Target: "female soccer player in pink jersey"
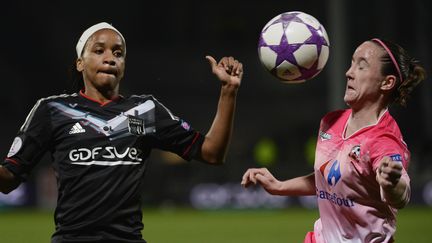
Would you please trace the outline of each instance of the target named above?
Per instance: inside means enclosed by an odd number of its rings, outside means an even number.
[[[330,112],[322,118],[318,136],[314,168],[314,173],[284,181],[279,181],[265,168],[252,168],[246,171],[242,180],[242,185],[259,184],[272,195],[317,195],[320,218],[315,222],[314,231],[307,234],[304,242],[332,243],[339,242],[393,242],[396,228],[396,219],[397,209],[403,208],[408,202],[410,197],[410,179],[407,173],[410,157],[409,151],[396,122],[389,113],[388,108],[393,102],[405,106],[408,96],[417,84],[425,78],[425,70],[397,44],[375,38],[361,44],[353,54],[351,66],[346,73],[347,81],[344,99],[349,109]]]

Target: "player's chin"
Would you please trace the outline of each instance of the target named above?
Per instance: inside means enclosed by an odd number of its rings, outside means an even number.
[[[348,91],[348,89],[345,93],[344,98],[344,102],[350,106],[354,103],[356,99],[355,95],[352,91]]]
[[[106,76],[101,76],[97,78],[96,84],[99,88],[108,89],[113,89],[117,87],[120,81],[116,76],[112,75],[111,76],[105,75]]]

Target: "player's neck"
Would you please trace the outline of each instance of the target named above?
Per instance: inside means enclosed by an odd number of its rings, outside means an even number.
[[[117,97],[119,96],[118,88],[114,89],[106,90],[99,90],[93,87],[86,87],[84,91],[83,92],[85,95],[86,96],[99,103],[104,104],[111,101]]]
[[[375,106],[376,105],[368,107],[364,107],[361,109],[352,109],[352,112],[349,118],[345,133],[346,137],[348,137],[357,131],[365,127],[377,124],[379,120],[382,116],[387,110],[387,107],[382,107],[377,105]]]

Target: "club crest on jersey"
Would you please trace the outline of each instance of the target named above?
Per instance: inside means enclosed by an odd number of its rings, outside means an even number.
[[[332,136],[330,136],[332,135],[322,131],[319,131],[319,135],[321,139],[321,141],[330,140]]]
[[[360,161],[360,145],[355,145],[351,150],[350,154],[349,152],[349,157],[356,161]]]
[[[146,131],[145,132],[144,120],[138,117],[133,116],[129,115],[128,118],[128,126],[129,132],[135,135],[145,135]]]
[[[328,172],[327,176],[325,176],[325,171],[330,162],[330,160],[321,165],[320,170],[321,173],[324,178],[326,178],[327,182],[330,186],[335,186],[340,179],[341,178],[340,165],[339,161],[337,160],[334,161],[331,166]]]

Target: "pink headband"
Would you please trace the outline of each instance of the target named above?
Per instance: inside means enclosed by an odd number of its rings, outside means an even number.
[[[396,61],[396,60],[393,55],[389,48],[386,46],[384,42],[377,38],[373,38],[372,40],[378,42],[386,51],[390,57],[394,65],[395,66],[399,76],[401,84],[403,81],[401,73],[399,66]]]

